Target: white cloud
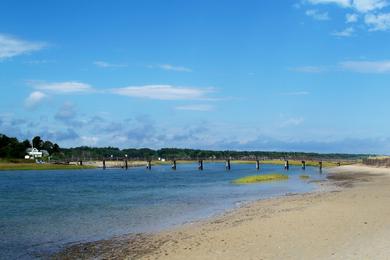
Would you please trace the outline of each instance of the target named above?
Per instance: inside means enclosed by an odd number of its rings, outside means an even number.
[[[181,110],[198,111],[203,111],[203,112],[207,111],[211,111],[213,108],[213,106],[205,104],[191,104],[193,105],[189,105],[177,106],[176,108],[177,110]]]
[[[206,95],[213,90],[209,88],[205,89],[201,88],[185,87],[178,87],[170,85],[147,85],[143,86],[132,86],[121,88],[112,89],[111,92],[117,94],[121,95],[134,97],[154,99],[163,100],[172,100],[207,99]]]
[[[346,15],[346,23],[354,23],[358,21],[358,16],[357,14],[349,13],[347,14]]]
[[[345,14],[345,23],[350,24],[359,22],[359,15],[363,14],[365,19],[360,19],[362,24],[366,24],[366,27],[360,25],[354,28],[367,28],[371,31],[385,31],[390,30],[390,13],[384,12],[380,13],[380,10],[390,5],[390,0],[306,0],[302,0],[306,3],[314,5],[325,4],[336,4],[350,12]],[[326,12],[322,13],[316,10],[308,10],[305,14],[313,17],[318,20],[325,20],[329,18]],[[347,37],[351,36],[355,31],[353,27],[349,27],[344,30],[332,33],[332,35],[343,37]]]
[[[355,31],[353,27],[349,27],[341,31],[337,31],[332,33],[333,36],[342,37],[348,37],[352,36]]]
[[[50,83],[46,82],[34,81],[30,81],[30,83],[34,88],[42,91],[46,91],[53,92],[58,94],[62,94],[80,92],[86,92],[91,91],[94,89],[89,85],[84,83],[72,81],[66,82],[56,82]]]
[[[315,4],[336,4],[344,8],[350,8],[362,13],[365,13],[381,9],[387,6],[389,1],[385,0],[307,0],[308,3]]]
[[[358,11],[364,13],[373,11],[381,9],[387,6],[388,5],[388,1],[386,0],[353,0],[353,4],[352,6]]]
[[[81,93],[114,94],[138,98],[145,98],[159,100],[196,100],[213,101],[220,100],[217,98],[210,97],[207,95],[215,91],[214,89],[209,87],[208,88],[186,87],[167,85],[154,85],[132,86],[119,88],[103,89],[98,90],[86,83],[70,81],[68,82],[55,82],[33,81],[29,81],[29,84],[34,88],[47,95],[52,94],[62,94]]]
[[[349,71],[361,73],[390,73],[390,61],[347,61],[340,63],[341,68],[342,68]]]
[[[390,13],[383,13],[381,14],[367,14],[365,17],[365,23],[369,26],[371,31],[385,31],[390,29]]]
[[[31,108],[35,107],[36,106],[40,103],[45,99],[47,98],[47,95],[45,93],[38,91],[34,91],[36,92],[33,92],[26,98],[25,103],[26,107]]]
[[[296,118],[292,117],[293,118],[288,118],[283,121],[280,125],[281,127],[285,127],[296,126],[300,125],[304,122],[304,118],[300,117]]]
[[[305,73],[320,73],[325,71],[325,69],[321,67],[315,66],[301,66],[297,67],[289,68],[290,71]]]
[[[162,65],[157,65],[158,68],[169,71],[184,72],[192,72],[192,69],[186,67],[180,66],[176,66],[168,64],[160,64]],[[150,68],[154,68],[156,66],[149,66]]]
[[[321,12],[317,10],[313,9],[309,10],[308,10],[305,12],[307,16],[311,17],[316,20],[323,21],[330,20],[330,18],[328,14],[328,12]]]
[[[124,64],[118,64],[110,63],[103,61],[95,61],[92,63],[98,67],[105,68],[111,68],[126,67],[126,65]]]
[[[351,5],[351,0],[308,0],[306,1],[312,4],[335,4],[339,5],[343,7],[350,7]]]
[[[31,42],[15,38],[15,37],[2,34],[0,34],[0,60],[3,59],[9,58],[20,55],[29,53],[31,52],[40,50],[46,46],[46,44],[41,42]]]
[[[91,146],[95,146],[99,141],[99,137],[93,136],[82,136],[80,137],[81,141],[80,139],[82,145]]]

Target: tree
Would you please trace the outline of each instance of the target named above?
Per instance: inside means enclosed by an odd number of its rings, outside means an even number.
[[[58,144],[56,142],[53,146],[52,153],[55,154],[60,153],[60,148]]]
[[[35,136],[32,141],[33,145],[33,147],[38,149],[42,149],[43,143],[43,141],[40,136]]]
[[[25,149],[30,148],[31,148],[31,145],[30,141],[26,139],[27,140],[25,140],[22,142],[24,146]]]
[[[44,143],[43,141],[42,148],[42,149],[47,151],[51,154],[53,151],[53,147],[54,147],[53,143],[49,141],[45,141]]]

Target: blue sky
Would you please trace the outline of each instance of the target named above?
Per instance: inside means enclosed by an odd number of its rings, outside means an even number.
[[[388,118],[390,90],[390,0],[302,0],[236,1],[168,1],[17,1],[1,1],[0,8],[0,132],[23,139],[39,135],[57,142],[63,147],[84,145],[130,147],[181,147],[211,149],[313,151],[318,152],[390,153],[390,122]]]

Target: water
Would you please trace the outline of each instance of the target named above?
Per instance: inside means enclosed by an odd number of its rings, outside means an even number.
[[[299,178],[303,172],[300,167],[289,167],[290,180],[248,185],[235,185],[230,182],[239,177],[256,174],[255,165],[233,164],[230,172],[224,171],[224,163],[206,163],[204,172],[198,171],[195,164],[178,165],[177,171],[172,171],[169,166],[154,166],[151,171],[141,168],[132,168],[127,171],[120,169],[106,169],[51,171],[10,171],[0,172],[0,259],[32,258],[38,254],[53,252],[68,244],[109,238],[116,235],[141,232],[154,232],[187,222],[211,216],[232,208],[243,202],[283,195],[287,193],[307,192],[315,189],[315,185]],[[311,176],[310,180],[325,179],[317,168],[307,167],[305,173]],[[262,165],[260,174],[276,172],[283,172],[282,166]]]

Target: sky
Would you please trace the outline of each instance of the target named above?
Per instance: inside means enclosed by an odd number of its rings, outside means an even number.
[[[94,1],[36,1],[2,0],[0,4],[0,133],[23,139],[39,136],[57,143],[62,147],[82,146],[146,147],[153,148],[170,147],[233,150],[256,150],[390,154],[390,0],[216,0],[176,1],[172,0]]]

